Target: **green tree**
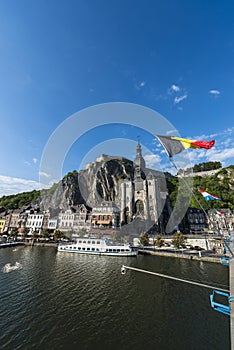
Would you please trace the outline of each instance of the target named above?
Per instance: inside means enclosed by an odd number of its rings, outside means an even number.
[[[46,238],[50,238],[51,231],[48,229],[44,229],[42,232],[41,236],[45,239]]]
[[[185,238],[183,234],[181,232],[177,231],[173,236],[174,237],[172,241],[172,243],[176,249],[183,248],[185,247]]]
[[[30,228],[24,227],[23,229],[23,233],[22,231],[24,237],[26,237],[30,230],[28,229]]]
[[[38,237],[38,232],[37,231],[33,231],[32,233],[33,239],[39,238]]]
[[[54,240],[59,240],[67,238],[65,234],[61,231],[60,230],[56,230],[54,233]]]
[[[18,228],[14,227],[15,228],[12,228],[10,233],[11,237],[17,237],[18,233]]]
[[[81,228],[78,233],[79,237],[84,237],[87,233],[86,229],[85,228]]]
[[[149,237],[147,233],[141,233],[139,238],[140,242],[143,246],[145,246],[149,244]]]
[[[128,244],[130,241],[130,236],[128,235],[124,235],[122,238],[122,240],[124,244]]]
[[[156,243],[155,241],[157,247],[162,247],[164,245],[164,241],[161,236],[162,235],[157,235],[156,239]]]

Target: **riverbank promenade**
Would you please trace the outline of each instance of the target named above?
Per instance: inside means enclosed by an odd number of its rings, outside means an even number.
[[[26,243],[20,242],[7,242],[5,243],[0,243],[0,249],[3,248],[15,247],[16,246],[23,245]]]
[[[195,260],[211,262],[220,263],[220,257],[222,256],[212,251],[204,251],[206,250],[199,251],[187,249],[169,249],[145,248],[143,249],[138,249],[139,253],[139,254],[146,255],[162,256],[176,258],[180,258],[184,259]]]

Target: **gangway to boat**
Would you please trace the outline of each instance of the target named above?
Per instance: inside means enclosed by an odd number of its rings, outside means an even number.
[[[213,292],[210,296],[210,300],[211,306],[214,310],[230,316],[230,301],[231,301],[233,297],[230,297],[228,293],[225,293],[221,291],[217,290],[213,290]],[[218,295],[224,297],[227,301],[227,305],[221,303],[216,301],[216,296]]]
[[[225,266],[229,266],[230,259],[231,258],[227,257],[224,256],[220,258],[220,263]]]

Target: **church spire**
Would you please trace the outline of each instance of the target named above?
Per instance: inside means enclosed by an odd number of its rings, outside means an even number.
[[[142,155],[142,151],[140,143],[140,138],[138,135],[138,143],[136,149],[136,156],[134,160],[135,168],[135,177],[141,177],[141,172],[145,172],[145,161]]]

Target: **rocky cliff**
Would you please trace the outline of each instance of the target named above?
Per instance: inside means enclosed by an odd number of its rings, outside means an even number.
[[[88,165],[87,169],[76,172],[69,173],[57,184],[53,186],[51,190],[46,191],[42,191],[42,194],[38,201],[40,208],[44,210],[53,210],[53,212],[60,209],[67,209],[71,206],[74,206],[78,204],[85,204],[91,207],[97,203],[104,200],[109,201],[115,201],[118,206],[119,202],[119,189],[121,181],[126,178],[133,179],[134,169],[132,161],[124,158],[115,158],[106,156],[105,159],[91,163]]]

